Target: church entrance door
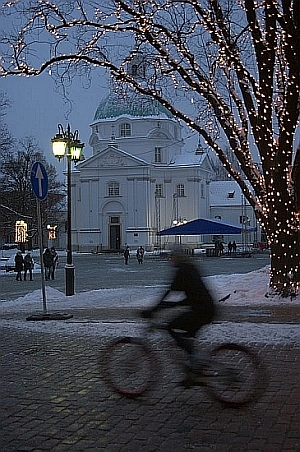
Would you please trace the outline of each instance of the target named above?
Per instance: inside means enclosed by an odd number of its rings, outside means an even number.
[[[110,228],[109,234],[110,242],[110,249],[113,250],[120,250],[121,238],[120,225],[118,224],[110,224],[109,228]]]

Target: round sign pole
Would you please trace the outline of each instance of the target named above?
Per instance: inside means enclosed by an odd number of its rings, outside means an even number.
[[[31,172],[31,185],[37,200],[37,209],[38,231],[40,253],[41,275],[42,286],[43,308],[43,314],[47,313],[46,297],[45,282],[44,270],[43,257],[43,240],[42,227],[41,212],[40,203],[47,197],[48,189],[48,178],[46,170],[42,163],[38,162],[35,162],[32,167]]]
[[[47,312],[46,294],[45,285],[44,265],[43,260],[43,246],[42,231],[41,210],[40,206],[40,202],[37,198],[37,209],[38,229],[39,244],[40,258],[41,275],[42,289],[43,309],[43,314],[46,314]]]
[[[39,315],[33,315],[29,316],[26,320],[65,320],[73,317],[73,314],[61,314],[57,313],[49,314],[47,312],[46,298],[45,281],[44,269],[43,256],[43,242],[42,225],[41,210],[40,203],[46,198],[48,190],[48,177],[46,171],[44,167],[40,162],[36,162],[32,167],[31,172],[31,182],[32,188],[37,199],[37,208],[38,230],[39,244],[40,252],[41,274],[42,287],[43,305],[43,314]]]

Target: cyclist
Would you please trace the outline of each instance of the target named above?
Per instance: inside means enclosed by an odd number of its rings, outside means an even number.
[[[196,360],[194,352],[194,338],[202,326],[211,323],[214,317],[215,311],[214,301],[212,296],[203,281],[200,272],[192,262],[188,256],[179,250],[175,250],[172,254],[171,260],[176,269],[173,281],[169,289],[155,306],[142,312],[143,318],[151,318],[154,313],[162,309],[180,306],[186,306],[185,310],[173,318],[169,323],[167,329],[178,345],[180,347],[188,353],[189,359],[189,363],[187,367],[187,377],[181,384],[187,384],[189,380],[193,378],[193,374],[192,370]],[[171,291],[178,291],[186,293],[183,299],[178,302],[170,301],[166,299]]]

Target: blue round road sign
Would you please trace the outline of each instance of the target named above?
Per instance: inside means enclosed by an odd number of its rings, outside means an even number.
[[[32,188],[36,197],[41,201],[45,199],[47,195],[48,189],[48,177],[45,168],[42,163],[38,162],[35,162],[32,167],[31,172],[31,182]]]

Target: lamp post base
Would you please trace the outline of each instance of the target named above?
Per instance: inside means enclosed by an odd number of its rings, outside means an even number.
[[[66,264],[65,269],[65,292],[66,296],[70,296],[74,295],[75,292],[74,287],[74,282],[75,268],[73,264]]]

